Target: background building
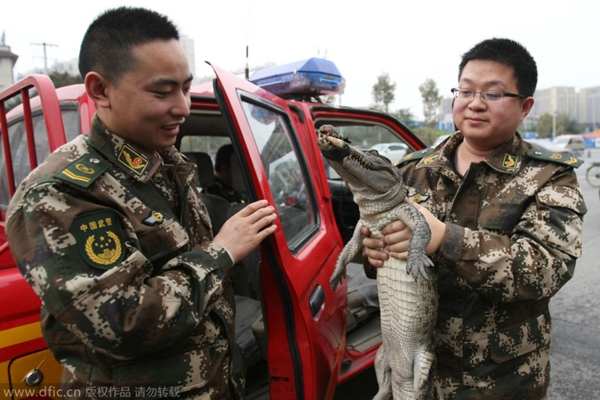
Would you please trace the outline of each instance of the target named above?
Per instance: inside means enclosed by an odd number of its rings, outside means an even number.
[[[452,113],[452,98],[442,98],[439,105],[438,119],[438,123],[436,127],[437,129],[451,132],[455,130],[454,125]]]
[[[586,132],[592,132],[599,128],[600,128],[600,86],[594,86],[596,87],[582,88],[579,93],[579,112],[578,119],[580,123],[585,125]]]
[[[3,32],[0,41],[0,91],[14,83],[13,70],[15,64],[19,56],[11,52],[10,47],[5,44],[5,35]]]
[[[195,59],[194,40],[189,37],[185,35],[180,35],[180,42],[188,59],[190,70],[194,77],[193,83],[197,83],[198,77],[196,71]]]

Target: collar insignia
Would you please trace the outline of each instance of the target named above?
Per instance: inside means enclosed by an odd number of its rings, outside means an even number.
[[[145,219],[141,222],[144,224],[149,226],[153,226],[161,224],[164,220],[164,216],[159,212],[155,211],[151,211],[150,215]]]
[[[125,144],[122,148],[120,153],[118,157],[118,161],[127,168],[133,172],[138,175],[142,175],[149,163],[147,159],[136,151],[129,145]]]
[[[517,163],[517,157],[513,155],[507,154],[505,154],[504,159],[502,163],[502,167],[505,169],[510,170],[515,168]]]
[[[422,160],[421,163],[426,165],[430,164],[440,158],[439,154],[431,154]]]

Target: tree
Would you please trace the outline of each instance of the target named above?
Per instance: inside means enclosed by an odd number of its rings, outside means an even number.
[[[551,113],[546,113],[540,116],[536,129],[538,137],[543,138],[551,138],[553,131],[553,124],[554,124],[556,136],[569,133],[572,134],[579,134],[583,132],[582,125],[575,120],[565,115],[556,115],[554,122]]]
[[[423,101],[424,126],[432,128],[436,126],[438,113],[439,104],[442,98],[439,93],[437,85],[433,79],[427,78],[423,84],[419,86]]]
[[[389,110],[389,104],[393,102],[395,95],[394,93],[396,86],[395,82],[392,82],[390,78],[388,73],[385,72],[377,77],[377,83],[373,86],[372,93],[373,97],[375,101],[375,108],[379,109],[387,113]]]
[[[57,88],[74,84],[83,83],[83,80],[79,74],[75,76],[68,73],[69,72],[64,72],[52,71],[49,76],[53,83],[56,88]]]
[[[406,125],[410,125],[414,121],[414,117],[409,108],[404,108],[406,109],[400,109],[396,111],[391,113],[391,115],[392,115],[398,119]]]

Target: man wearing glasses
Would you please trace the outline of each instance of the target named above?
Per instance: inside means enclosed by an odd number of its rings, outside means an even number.
[[[550,298],[573,276],[576,259],[581,255],[583,214],[587,211],[574,169],[582,163],[578,159],[543,152],[524,141],[516,130],[531,110],[537,79],[536,63],[527,50],[518,43],[508,39],[490,39],[477,44],[463,56],[459,68],[458,86],[454,88],[453,117],[458,131],[435,149],[413,153],[399,163],[409,191],[409,201],[425,215],[433,235],[426,251],[435,262],[438,279],[439,306],[435,337],[437,361],[435,380],[437,397],[441,399],[545,399],[550,377],[549,357],[551,338],[551,322],[548,306]],[[368,274],[390,256],[406,260],[409,240],[413,232],[400,221],[394,221],[383,230],[384,240],[366,237],[364,261]],[[369,230],[363,227],[363,233],[368,236]]]

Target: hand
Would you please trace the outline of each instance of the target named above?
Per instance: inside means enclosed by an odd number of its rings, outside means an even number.
[[[224,223],[218,234],[214,237],[213,241],[227,249],[232,256],[235,262],[244,258],[268,236],[275,232],[277,226],[273,224],[277,217],[275,210],[266,200],[260,200],[249,204],[239,212],[235,214]]]
[[[384,238],[374,238],[370,237],[370,230],[366,227],[362,226],[361,231],[365,237],[363,240],[363,244],[368,261],[372,265],[376,267],[381,267],[384,261],[390,258],[390,256],[401,259],[407,259],[409,242],[412,235],[412,230],[403,222],[399,220],[390,223],[380,231]]]
[[[412,200],[406,197],[405,202],[414,207],[423,214],[429,226],[431,233],[431,238],[429,243],[426,249],[426,254],[430,255],[437,252],[440,248],[445,234],[446,228],[446,224],[433,215],[428,209],[416,203]]]
[[[363,245],[365,248],[365,253],[370,264],[376,267],[382,266],[384,261],[392,257],[405,260],[408,258],[408,251],[412,230],[402,221],[398,220],[390,223],[381,231],[383,238],[379,239],[370,237],[370,232],[368,228],[362,226],[361,230],[364,236]],[[426,254],[430,255],[438,251],[441,245],[445,232],[446,227],[445,223],[439,220],[428,210],[424,207],[407,198],[405,202],[414,207],[425,217],[431,232],[431,239],[426,249]]]

